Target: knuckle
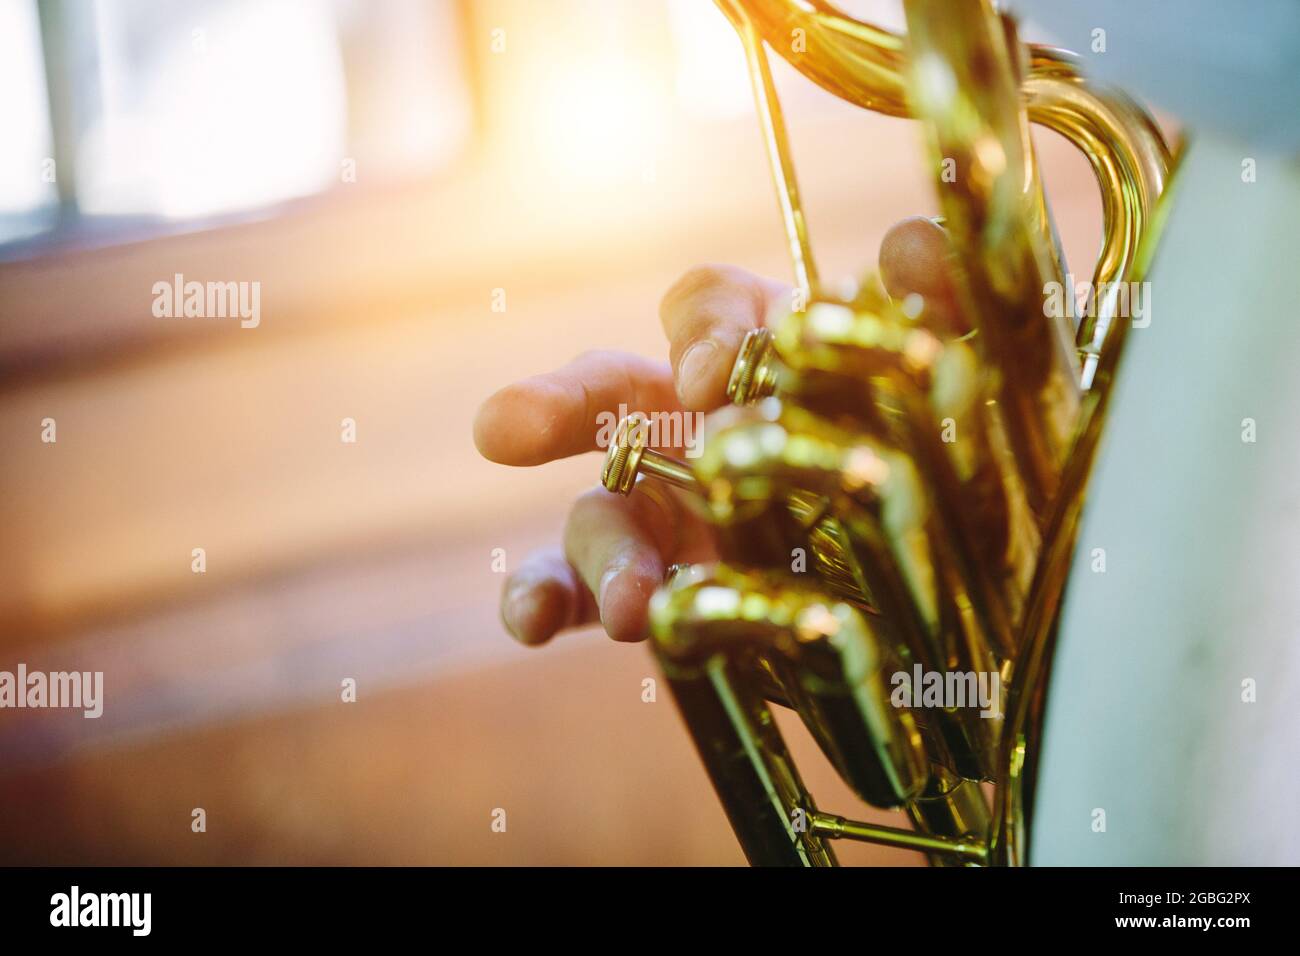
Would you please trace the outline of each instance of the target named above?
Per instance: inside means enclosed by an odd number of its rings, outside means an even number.
[[[671,491],[658,487],[654,483],[643,480],[628,499],[641,526],[650,536],[661,555],[668,555],[675,552],[680,533],[681,517],[676,500]]]
[[[586,364],[590,364],[604,361],[608,358],[610,353],[606,350],[593,348],[584,350],[574,357],[570,364],[573,365]]]
[[[570,514],[572,515],[605,504],[609,500],[612,493],[608,491],[601,485],[596,485],[579,494],[574,501]]]
[[[660,308],[661,316],[666,318],[686,304],[696,299],[736,284],[737,271],[734,267],[712,264],[705,264],[691,267],[677,279],[664,295]]]
[[[581,545],[597,530],[601,528],[603,523],[601,519],[605,514],[612,493],[601,486],[595,486],[579,495],[573,502],[566,517],[563,535],[566,554],[572,559],[577,555]]]

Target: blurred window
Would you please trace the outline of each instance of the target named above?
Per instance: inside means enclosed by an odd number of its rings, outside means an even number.
[[[39,25],[35,0],[5,0],[0,6],[0,87],[4,92],[0,99],[0,244],[49,228],[57,202]]]
[[[0,148],[0,244],[56,226],[58,233],[116,235],[142,223],[186,223],[260,208],[350,182],[370,183],[432,173],[463,149],[471,131],[470,104],[454,0],[169,0],[5,0],[0,5],[0,79],[8,92],[0,100],[5,142]]]

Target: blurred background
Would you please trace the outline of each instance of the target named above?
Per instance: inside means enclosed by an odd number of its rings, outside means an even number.
[[[662,292],[692,263],[729,262],[788,280],[784,242],[737,39],[707,0],[0,0],[0,669],[104,671],[105,713],[0,709],[0,863],[738,864],[744,862],[666,691],[644,703],[641,681],[656,674],[645,647],[613,645],[594,632],[563,636],[542,651],[517,648],[498,623],[498,548],[507,568],[560,533],[568,501],[599,477],[596,456],[522,471],[480,461],[469,437],[476,404],[498,387],[601,346],[665,355],[656,309]],[[874,266],[880,237],[896,219],[935,212],[916,124],[855,112],[775,62],[822,273],[850,277]],[[1067,254],[1086,273],[1099,243],[1100,214],[1087,166],[1052,134],[1035,132]],[[261,321],[156,318],[153,285],[179,274],[187,281],[260,282]],[[793,721],[784,724],[821,806],[897,823],[859,807]],[[844,8],[881,24],[901,26],[898,2],[844,2]],[[916,863],[913,854],[845,845],[842,860]],[[206,810],[207,833],[191,832],[192,809]],[[57,442],[42,442],[43,420],[57,421]],[[355,420],[356,442],[341,441],[342,420]],[[495,809],[507,811],[507,832],[492,832]],[[206,571],[192,571],[193,548],[205,549]],[[343,703],[339,687],[350,677],[358,699]],[[1079,50],[1083,35],[1048,38]]]

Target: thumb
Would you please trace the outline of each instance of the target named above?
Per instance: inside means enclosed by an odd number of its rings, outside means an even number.
[[[900,302],[912,294],[922,297],[927,326],[942,337],[958,337],[970,331],[970,325],[960,307],[957,292],[958,259],[947,232],[933,220],[921,217],[912,217],[895,224],[884,236],[879,255],[879,265],[882,280],[891,297]]]

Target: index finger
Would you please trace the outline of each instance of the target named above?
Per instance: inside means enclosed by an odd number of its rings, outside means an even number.
[[[660,308],[661,322],[670,343],[670,360],[675,373],[677,393],[686,408],[697,411],[709,411],[726,403],[726,384],[746,333],[763,325],[767,310],[783,296],[790,294],[790,287],[731,266],[702,266],[690,270],[677,281],[665,296]]]
[[[597,438],[604,426],[617,424],[621,404],[630,412],[647,414],[680,411],[669,365],[632,354],[613,351],[585,352],[560,369],[512,384],[490,396],[479,409],[474,424],[475,446],[486,459],[505,465],[530,466],[599,449]]]

